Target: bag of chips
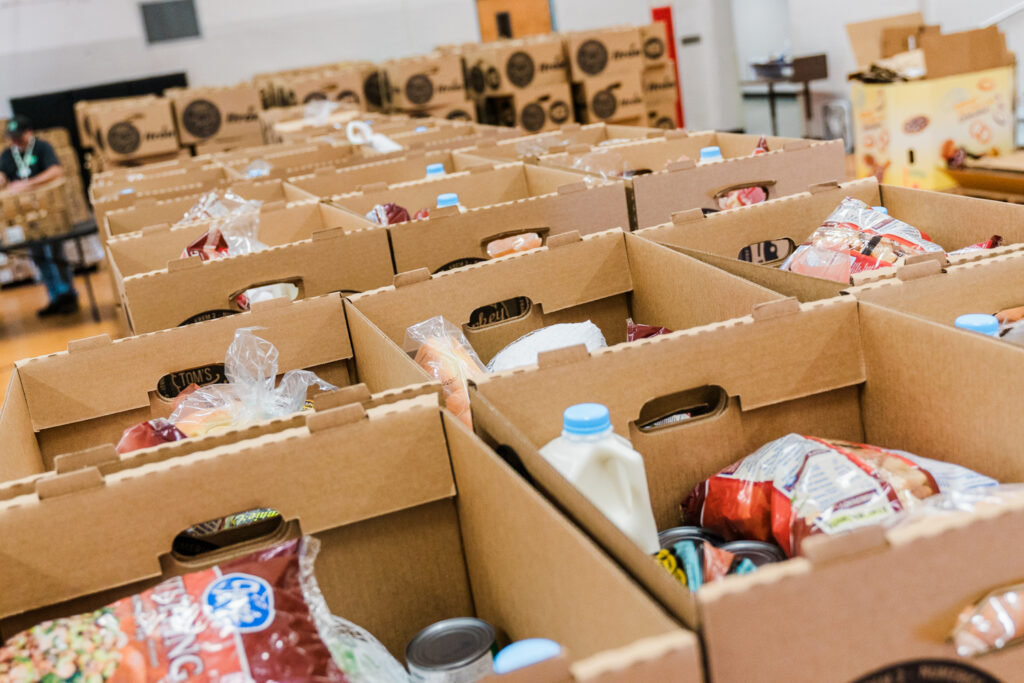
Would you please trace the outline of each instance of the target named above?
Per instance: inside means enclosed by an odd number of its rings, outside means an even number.
[[[407,345],[417,344],[415,361],[433,377],[441,382],[446,398],[445,407],[468,426],[472,426],[467,380],[485,375],[487,371],[463,333],[458,327],[440,315],[408,327],[406,334]]]

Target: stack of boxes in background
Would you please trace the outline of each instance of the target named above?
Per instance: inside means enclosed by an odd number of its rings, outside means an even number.
[[[174,89],[165,92],[165,97],[170,100],[177,126],[179,140],[181,147],[194,146],[196,154],[217,152],[238,147],[258,145],[263,143],[259,113],[262,109],[261,95],[257,88],[247,83],[230,87]]]
[[[404,113],[416,117],[432,117],[444,119],[472,121],[476,119],[474,107],[467,100],[463,74],[462,58],[455,49],[445,49],[426,55],[385,61],[380,66],[380,82],[383,86],[384,104],[391,112]]]
[[[640,28],[644,66],[642,79],[644,104],[646,108],[646,118],[640,123],[645,126],[671,129],[679,127],[677,102],[678,96],[676,64],[669,55],[666,25],[660,21]]]
[[[532,133],[556,128],[573,120],[572,100],[562,39],[557,34],[520,39],[468,45],[463,48],[467,90],[477,105],[481,121],[495,125],[518,126]]]
[[[308,104],[317,101],[330,101],[357,106],[365,111],[379,111],[382,106],[376,66],[371,62],[360,61],[331,64],[258,75],[253,80],[260,89],[265,108]]]
[[[131,98],[80,102],[76,107],[80,137],[83,147],[93,149],[93,171],[126,166],[132,166],[163,161],[177,157],[180,152],[174,117],[170,100],[152,95]]]
[[[581,123],[602,122],[643,125],[646,114],[642,77],[645,65],[641,32],[638,27],[621,27],[597,31],[563,34],[569,65],[577,121]]]

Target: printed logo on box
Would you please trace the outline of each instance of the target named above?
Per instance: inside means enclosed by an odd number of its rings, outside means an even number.
[[[557,100],[550,105],[549,112],[549,117],[552,122],[560,125],[567,122],[571,115],[571,110],[567,102]]]
[[[543,128],[546,121],[546,115],[543,108],[540,104],[534,102],[526,105],[523,109],[520,117],[523,128],[530,132],[535,132]]]
[[[108,131],[107,136],[107,141],[111,150],[119,154],[129,154],[138,150],[141,145],[142,137],[137,127],[130,122],[124,121],[112,125]]]
[[[528,86],[534,80],[535,70],[535,66],[532,58],[528,53],[521,51],[517,51],[510,56],[506,65],[506,75],[510,83],[515,86],[521,88]]]
[[[852,683],[1000,683],[997,678],[981,670],[960,661],[935,659],[907,662],[885,667],[856,680]]]
[[[665,54],[665,46],[664,42],[660,37],[652,36],[647,39],[644,44],[643,49],[645,57],[649,60],[658,60]]]
[[[221,127],[222,117],[219,108],[208,100],[198,98],[187,105],[182,115],[182,123],[187,132],[197,138],[206,138],[211,137],[217,133]]]
[[[592,99],[591,107],[595,115],[600,118],[607,119],[614,115],[618,107],[618,103],[613,92],[609,90],[601,90]]]
[[[213,622],[229,625],[240,633],[249,633],[261,631],[273,622],[275,616],[273,591],[270,585],[262,578],[244,573],[231,573],[223,576],[210,584],[203,593],[201,603]]]
[[[609,56],[607,49],[603,43],[597,40],[591,39],[581,44],[577,51],[576,60],[581,70],[585,73],[591,75],[595,75],[601,73],[607,65]]]
[[[207,365],[169,373],[158,380],[157,393],[163,398],[169,400],[175,398],[190,385],[194,384],[202,386],[211,384],[228,383],[224,363],[214,363]]]
[[[429,77],[423,74],[417,74],[410,77],[406,83],[405,90],[405,98],[412,104],[425,104],[433,97],[434,87]]]

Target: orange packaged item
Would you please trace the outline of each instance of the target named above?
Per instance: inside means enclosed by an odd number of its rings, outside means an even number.
[[[487,244],[487,253],[490,258],[496,258],[541,247],[543,242],[539,235],[533,232],[528,232],[494,240]]]
[[[472,426],[467,380],[485,376],[486,369],[460,329],[442,317],[438,316],[409,327],[406,333],[407,347],[418,344],[414,360],[433,377],[441,382],[446,396],[446,408],[468,426]]]

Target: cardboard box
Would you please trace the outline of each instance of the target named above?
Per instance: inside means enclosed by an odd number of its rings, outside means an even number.
[[[428,377],[406,352],[416,350],[406,345],[406,329],[438,314],[460,327],[482,361],[487,364],[502,348],[529,332],[551,324],[591,321],[601,329],[609,346],[626,341],[627,317],[641,323],[681,330],[733,317],[757,303],[779,299],[778,295],[626,233],[609,231],[582,237],[570,234],[552,240],[544,248],[433,276],[421,271],[397,277],[396,285],[349,298],[350,330],[357,355],[371,352],[390,359],[367,368],[362,380],[389,387],[395,380],[388,375],[411,366]]]
[[[615,122],[645,117],[643,87],[640,71],[630,72],[613,72],[600,76],[591,77],[572,85],[576,119],[579,123]]]
[[[568,70],[562,39],[556,34],[525,39],[500,41],[473,45],[463,53],[466,70],[466,82],[469,95],[476,98],[499,95],[513,95],[524,89],[542,89],[546,87],[568,83]]]
[[[791,300],[764,304],[748,317],[590,355],[577,348],[542,356],[540,367],[485,377],[471,390],[474,426],[511,458],[517,455],[534,482],[609,552],[674,615],[701,632],[709,681],[830,681],[927,679],[929,669],[973,680],[1015,678],[1024,661],[1024,651],[1016,647],[970,660],[957,658],[949,637],[959,612],[995,588],[1019,582],[1020,506],[952,519],[929,518],[893,531],[871,526],[853,534],[808,539],[801,557],[704,586],[693,594],[641,550],[542,459],[537,449],[561,433],[563,409],[578,402],[598,402],[609,406],[614,432],[626,436],[644,457],[654,513],[660,530],[681,524],[680,503],[702,481],[775,439],[792,432],[880,445],[959,464],[1006,482],[1020,481],[1024,470],[1014,454],[1022,435],[1016,402],[991,400],[993,388],[1023,378],[1020,351],[974,335],[961,334],[914,318],[843,297],[801,306]],[[658,429],[643,428],[655,400],[665,401],[658,408],[692,406],[698,395],[712,409],[702,417]],[[863,590],[872,577],[880,578],[870,591]],[[836,614],[845,626],[836,631]]]
[[[639,74],[645,67],[644,40],[638,27],[617,27],[595,31],[567,33],[562,33],[569,62],[570,80],[575,83],[599,76],[623,73]]]
[[[545,130],[554,130],[573,121],[573,100],[568,82],[544,87],[531,88],[506,96],[488,96],[483,103],[484,116],[487,121],[498,125],[517,126],[530,133],[534,133]]]
[[[846,26],[857,61],[863,68],[903,47],[907,34],[915,34],[926,73],[924,80],[888,83],[850,82],[858,176],[874,175],[880,182],[930,189],[945,189],[956,184],[946,172],[946,161],[959,146],[974,154],[1007,153],[1015,148],[1015,60],[997,27],[947,34],[925,29],[919,13]]]
[[[696,683],[702,680],[699,647],[693,634],[681,629],[603,554],[475,436],[438,408],[434,395],[388,402],[375,397],[307,415],[284,431],[200,453],[177,456],[174,444],[143,469],[89,463],[2,494],[0,525],[5,539],[0,571],[6,589],[0,602],[2,636],[7,637],[46,618],[81,613],[150,587],[158,580],[212,565],[308,533],[321,542],[314,572],[330,610],[369,630],[402,662],[407,641],[431,623],[457,616],[476,616],[494,625],[501,643],[541,635],[557,640],[566,650],[564,658],[528,668],[509,680],[614,682],[650,678]],[[239,545],[193,557],[171,552],[171,540],[188,526],[251,508],[256,500],[279,511],[283,521],[268,533]],[[102,561],[95,561],[95,547],[106,547]],[[381,560],[400,552],[400,563]]]
[[[364,98],[363,88],[364,74],[361,69],[347,69],[343,70],[328,70],[283,78],[273,80],[277,94],[277,104],[286,106],[304,104],[319,100],[329,100],[357,106],[362,105]]]
[[[146,197],[170,196],[186,187],[202,190],[217,188],[239,179],[220,166],[211,164],[197,168],[192,164],[153,174],[139,173],[101,180],[91,183],[89,192],[91,200],[94,204],[108,199],[113,200],[124,198],[130,201]]]
[[[542,154],[564,151],[571,145],[587,145],[591,146],[613,144],[624,141],[660,135],[660,131],[641,127],[599,123],[584,125],[576,123],[568,123],[555,130],[542,133],[499,140],[489,140],[471,147],[455,150],[453,154],[456,160],[464,164],[469,162],[476,163],[485,159],[495,161],[532,161]]]
[[[847,291],[859,300],[917,316],[938,324],[953,327],[958,315],[970,313],[994,314],[1002,310],[1024,305],[1024,253],[1018,251],[1000,254],[973,262],[962,262],[944,269],[935,261],[896,268],[897,277],[874,282],[851,288]],[[1005,342],[1000,343],[1024,351],[1022,347]]]
[[[460,122],[474,122],[478,119],[476,105],[470,101],[463,102],[430,108],[413,110],[405,110],[410,117],[417,119],[429,118]]]
[[[678,121],[677,100],[665,100],[653,103],[646,103],[646,110],[647,114],[646,123],[647,127],[669,130],[675,130],[678,126]]]
[[[574,231],[586,234],[619,227],[628,228],[629,218],[623,185],[618,182],[601,182],[588,186],[572,173],[520,164],[486,164],[438,178],[395,184],[364,187],[362,191],[334,197],[331,202],[362,217],[377,204],[392,202],[404,207],[413,215],[423,207],[431,212],[428,218],[388,226],[397,273],[423,268],[433,273],[487,260],[487,245],[494,240],[520,233],[535,232],[545,241],[557,235]],[[454,191],[467,212],[461,213],[457,207],[435,208],[437,195]]]
[[[239,312],[236,295],[255,286],[287,282],[298,287],[298,298],[307,298],[338,291],[357,292],[389,284],[394,275],[387,233],[366,220],[330,206],[309,202],[261,212],[258,237],[270,249],[203,262],[200,257],[180,258],[184,247],[209,230],[207,221],[179,226],[160,226],[107,241],[108,256],[131,331],[136,335]]]
[[[872,178],[839,184],[827,183],[811,187],[809,191],[735,210],[704,216],[697,210],[674,215],[672,223],[638,231],[638,235],[672,247],[776,291],[808,301],[832,297],[850,288],[850,284],[779,270],[778,266],[799,245],[805,242],[845,197],[854,197],[874,206],[886,206],[892,215],[928,234],[934,242],[951,251],[987,240],[995,233],[1004,236],[1006,246],[991,250],[975,251],[948,257],[951,263],[963,263],[1021,249],[1024,244],[1024,206],[1001,203],[894,186],[881,186]],[[892,267],[854,275],[853,285],[895,275]],[[948,260],[941,253],[911,257],[907,262],[932,261],[937,269]]]
[[[675,65],[671,62],[666,62],[661,65],[645,69],[642,74],[644,101],[649,106],[653,104],[664,102],[674,104],[677,99],[677,78]]]
[[[251,312],[113,342],[105,335],[70,342],[66,351],[16,362],[0,417],[0,434],[8,446],[0,460],[0,481],[11,481],[62,468],[62,461],[75,459],[65,454],[101,448],[103,460],[118,460],[114,448],[125,429],[146,420],[170,415],[174,397],[191,383],[207,384],[225,381],[224,360],[237,328],[259,327],[259,336],[277,347],[280,374],[293,369],[310,369],[339,388],[354,383],[357,374],[340,296],[331,294],[283,305],[283,301],[258,303]],[[179,446],[189,453],[251,437],[253,432],[277,431],[305,420],[296,416],[252,429],[235,429],[226,434],[188,439]],[[158,448],[132,452],[119,458],[127,464],[144,462]],[[309,334],[295,335],[294,329],[308,330]]]
[[[645,68],[657,67],[666,64],[674,66],[669,56],[668,46],[672,39],[667,33],[667,26],[664,22],[656,21],[651,24],[639,27]]]
[[[181,144],[188,145],[217,140],[248,139],[258,139],[262,136],[258,113],[263,108],[258,89],[249,85],[239,85],[230,87],[175,89],[165,93],[173,106]]]
[[[287,185],[295,197],[320,198],[360,191],[362,187],[385,183],[401,183],[426,178],[426,166],[436,163],[443,164],[446,174],[464,170],[472,163],[460,163],[450,151],[434,151],[414,150],[402,157],[337,168],[322,168],[310,174],[288,178]],[[476,163],[487,163],[481,160]]]
[[[63,178],[46,185],[27,191],[16,193],[0,192],[0,221],[4,225],[0,233],[0,242],[5,246],[11,246],[26,241],[42,239],[56,236],[69,232],[73,226],[69,210],[66,184]]]
[[[314,143],[300,146],[282,145],[279,151],[268,151],[261,154],[244,156],[220,162],[231,176],[237,180],[250,179],[249,165],[256,161],[262,161],[270,164],[270,169],[264,175],[262,170],[254,177],[260,179],[282,179],[311,172],[319,168],[330,167],[364,162],[364,155],[361,149],[350,144],[328,145]]]
[[[173,114],[168,100],[159,98],[143,98],[136,100],[119,102],[89,108],[89,122],[95,133],[96,147],[105,158],[116,161],[134,159],[177,152],[179,145]]]
[[[172,225],[180,221],[205,193],[199,193],[166,199],[143,198],[131,206],[111,211],[105,213],[103,229],[107,237],[121,235],[142,230],[146,228],[163,224]],[[277,204],[309,200],[309,195],[299,191],[279,179],[267,181],[239,181],[225,188],[245,199],[258,200],[263,202],[262,210],[274,209]]]
[[[544,166],[572,169],[592,175],[621,174],[625,171],[650,170],[648,174],[636,175],[627,180],[627,187],[631,188],[637,227],[646,227],[670,221],[673,213],[694,208],[717,210],[721,207],[720,200],[733,190],[756,185],[764,189],[769,199],[803,191],[811,184],[845,177],[845,157],[841,141],[821,142],[789,138],[767,137],[771,153],[752,155],[760,136],[753,135],[707,132],[680,131],[658,131],[643,140],[628,140],[591,149],[582,146],[570,147],[567,151],[539,157],[537,162]],[[720,146],[724,161],[698,165],[700,149],[707,146]]]
[[[415,109],[462,103],[467,99],[463,78],[462,61],[458,55],[436,52],[428,55],[384,61],[380,66],[386,77],[389,107],[400,110]]]

